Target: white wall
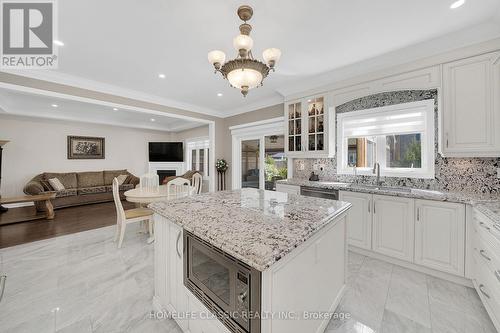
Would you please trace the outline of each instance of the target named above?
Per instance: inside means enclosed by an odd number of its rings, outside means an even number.
[[[148,166],[148,141],[175,141],[174,136],[168,132],[153,131],[84,123],[0,115],[0,140],[10,140],[11,142],[4,146],[2,166],[2,195],[7,196],[23,195],[22,188],[34,176],[43,172],[62,172],[95,171],[107,169],[126,169],[137,176],[147,172]],[[105,160],[67,160],[67,135],[105,137]]]

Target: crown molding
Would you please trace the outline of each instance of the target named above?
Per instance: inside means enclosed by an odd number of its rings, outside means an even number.
[[[324,93],[346,85],[359,83],[402,72],[414,70],[436,65],[450,60],[454,58],[466,57],[470,54],[485,52],[498,48],[500,44],[500,23],[492,19],[487,22],[442,36],[387,53],[323,73],[305,78],[300,81],[282,86],[276,90],[284,96],[284,100],[289,100],[315,94]]]
[[[145,108],[110,102],[98,100],[95,99],[66,94],[45,90],[17,85],[13,84],[0,82],[0,88],[36,94],[46,96],[56,97],[57,98],[89,103],[103,105],[101,106],[115,107],[126,110],[139,112],[154,115],[172,117],[170,118],[182,119],[203,124],[211,124],[215,121],[201,118],[196,118],[189,116],[148,109]]]
[[[6,73],[50,82],[74,87],[118,96],[161,105],[174,108],[198,113],[221,118],[226,117],[224,113],[211,109],[188,103],[173,100],[146,93],[101,82],[54,71],[52,70],[29,70],[3,69],[2,71]]]
[[[225,114],[224,117],[225,118],[245,113],[250,112],[269,107],[284,103],[284,96],[280,95],[278,95],[265,99],[261,100],[257,102],[253,103],[237,108],[233,109]]]
[[[41,119],[58,121],[65,122],[71,122],[91,124],[124,128],[128,128],[132,129],[152,131],[168,133],[174,133],[197,127],[199,126],[199,124],[193,125],[195,126],[189,125],[178,126],[170,128],[166,127],[160,127],[141,125],[129,124],[131,125],[124,124],[119,122],[102,120],[97,121],[90,119],[82,119],[77,117],[67,116],[59,116],[45,114],[41,114],[35,110],[25,111],[21,112],[10,110],[4,112],[0,112],[0,117],[4,116],[16,118],[22,118]]]

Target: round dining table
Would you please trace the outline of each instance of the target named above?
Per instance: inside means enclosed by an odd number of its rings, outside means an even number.
[[[167,188],[166,185],[160,185],[158,191],[145,191],[139,188],[132,189],[124,192],[124,195],[127,201],[142,205],[146,205],[155,202],[169,200],[169,196],[167,192]],[[172,194],[170,199],[173,199]]]
[[[140,206],[146,206],[151,203],[162,201],[177,199],[179,197],[174,193],[169,195],[167,191],[167,185],[160,185],[158,191],[145,191],[139,188],[132,189],[124,192],[124,195],[127,201],[135,203]],[[154,240],[154,236],[151,236],[147,242],[151,244]]]

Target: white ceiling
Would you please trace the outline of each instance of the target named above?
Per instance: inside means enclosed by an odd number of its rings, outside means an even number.
[[[281,102],[284,98],[280,93],[303,82],[314,82],[314,78],[324,73],[468,28],[488,23],[488,33],[480,29],[473,37],[477,39],[500,36],[500,0],[468,0],[464,6],[455,10],[448,8],[454,0],[275,0],[271,1],[257,0],[245,1],[254,8],[254,17],[249,23],[253,24],[254,54],[259,59],[264,48],[275,47],[282,49],[282,58],[275,71],[266,79],[263,87],[252,90],[246,99],[218,75],[214,74],[207,60],[207,52],[213,49],[222,49],[231,59],[235,54],[231,41],[238,32],[239,20],[235,11],[241,3],[230,0],[148,0],[69,0],[59,2],[59,39],[66,43],[59,51],[59,70],[44,75],[50,79],[157,101],[168,105],[221,116],[225,116]],[[447,43],[434,43],[429,52],[438,52],[440,47],[454,47],[448,38]],[[452,36],[459,44],[462,33],[456,33]],[[166,79],[158,79],[158,73],[165,73]],[[223,93],[223,97],[217,97],[217,93]]]
[[[12,115],[65,120],[82,122],[104,124],[123,127],[144,129],[175,132],[197,127],[205,124],[192,121],[165,116],[160,112],[154,114],[139,111],[120,108],[115,111],[113,106],[96,104],[67,99],[58,98],[42,95],[5,89],[0,88],[0,115],[5,114]]]

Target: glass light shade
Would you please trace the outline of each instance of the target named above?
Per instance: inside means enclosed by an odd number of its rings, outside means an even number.
[[[217,63],[218,63],[221,65],[225,63],[225,59],[226,57],[225,53],[219,50],[213,50],[208,53],[208,58],[209,62],[213,65]]]
[[[263,51],[263,57],[264,61],[268,64],[272,61],[274,61],[274,63],[277,63],[279,60],[281,56],[281,52],[279,49],[275,48],[269,48]]]
[[[251,50],[253,46],[253,40],[250,36],[240,34],[233,39],[233,44],[234,48],[238,51],[242,49],[246,50],[247,51]]]
[[[237,69],[232,71],[227,74],[227,78],[231,85],[237,88],[242,89],[242,87],[246,86],[250,89],[254,88],[260,85],[263,79],[262,74],[258,71],[252,69],[248,69],[240,70],[242,69]]]

